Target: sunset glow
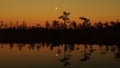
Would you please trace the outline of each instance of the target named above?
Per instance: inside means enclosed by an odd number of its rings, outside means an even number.
[[[70,20],[80,21],[79,18],[81,16],[82,16],[86,17],[90,19],[92,23],[94,22],[103,21],[101,22],[110,21],[117,21],[115,20],[120,19],[120,8],[119,10],[120,4],[120,0],[0,0],[0,20],[4,21],[4,22],[8,23],[12,21],[12,22],[19,21],[19,22],[26,21],[27,23],[27,24],[31,25],[39,23],[43,25],[46,21],[59,20],[58,17],[59,16],[60,16],[63,11],[66,11],[71,13],[70,18]]]

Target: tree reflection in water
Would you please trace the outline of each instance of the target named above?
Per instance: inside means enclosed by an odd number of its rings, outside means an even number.
[[[59,61],[64,63],[64,66],[72,65],[71,64],[69,61],[71,56],[69,53],[66,52],[70,50],[68,50],[68,45],[64,45],[64,54],[63,58],[60,58]]]
[[[115,57],[117,60],[118,62],[120,58],[120,46],[117,46],[116,49],[117,50],[113,53],[115,53]]]
[[[77,44],[69,43],[71,44],[63,43],[62,44],[56,43],[8,43],[10,44],[6,43],[1,43],[0,46],[2,48],[6,47],[4,46],[9,46],[10,51],[11,50],[15,47],[13,46],[17,46],[18,49],[21,50],[26,47],[30,50],[36,50],[40,51],[41,47],[43,48],[45,47],[50,48],[50,51],[54,50],[55,46],[57,48],[55,56],[56,55],[58,57],[58,61],[60,61],[65,67],[70,65],[73,63],[71,62],[70,61],[71,57],[74,55],[73,51],[78,51],[82,49],[80,46],[81,46],[81,44]],[[114,58],[119,62],[120,56],[120,45],[98,45],[100,50],[101,51],[99,51],[101,55],[104,55],[110,51],[110,52],[114,54]],[[80,62],[85,62],[91,59],[91,57],[97,49],[94,47],[94,45],[83,44],[82,46],[83,48],[82,52],[81,50],[79,54],[83,55],[79,57],[81,57],[81,58],[77,60],[80,60]],[[61,55],[62,54],[64,55]]]
[[[89,47],[89,50],[87,45],[84,45],[83,58],[82,57],[80,61],[82,62],[86,61],[90,59],[90,57],[95,50],[94,48],[93,50],[93,45],[89,45],[90,49]]]

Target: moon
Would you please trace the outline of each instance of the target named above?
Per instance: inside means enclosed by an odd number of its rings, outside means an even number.
[[[55,10],[58,10],[58,7],[56,7]]]

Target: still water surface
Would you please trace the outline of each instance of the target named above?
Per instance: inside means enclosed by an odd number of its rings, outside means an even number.
[[[114,45],[98,45],[80,44],[50,44],[34,43],[28,44],[16,43],[12,44],[6,43],[1,43],[0,46],[0,68],[120,68],[120,60],[119,62],[120,56],[120,46]]]

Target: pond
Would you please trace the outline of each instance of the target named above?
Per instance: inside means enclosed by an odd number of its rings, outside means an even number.
[[[102,45],[92,44],[94,45],[86,44],[59,44],[37,43],[0,43],[0,68],[120,68],[120,46],[116,45]]]

